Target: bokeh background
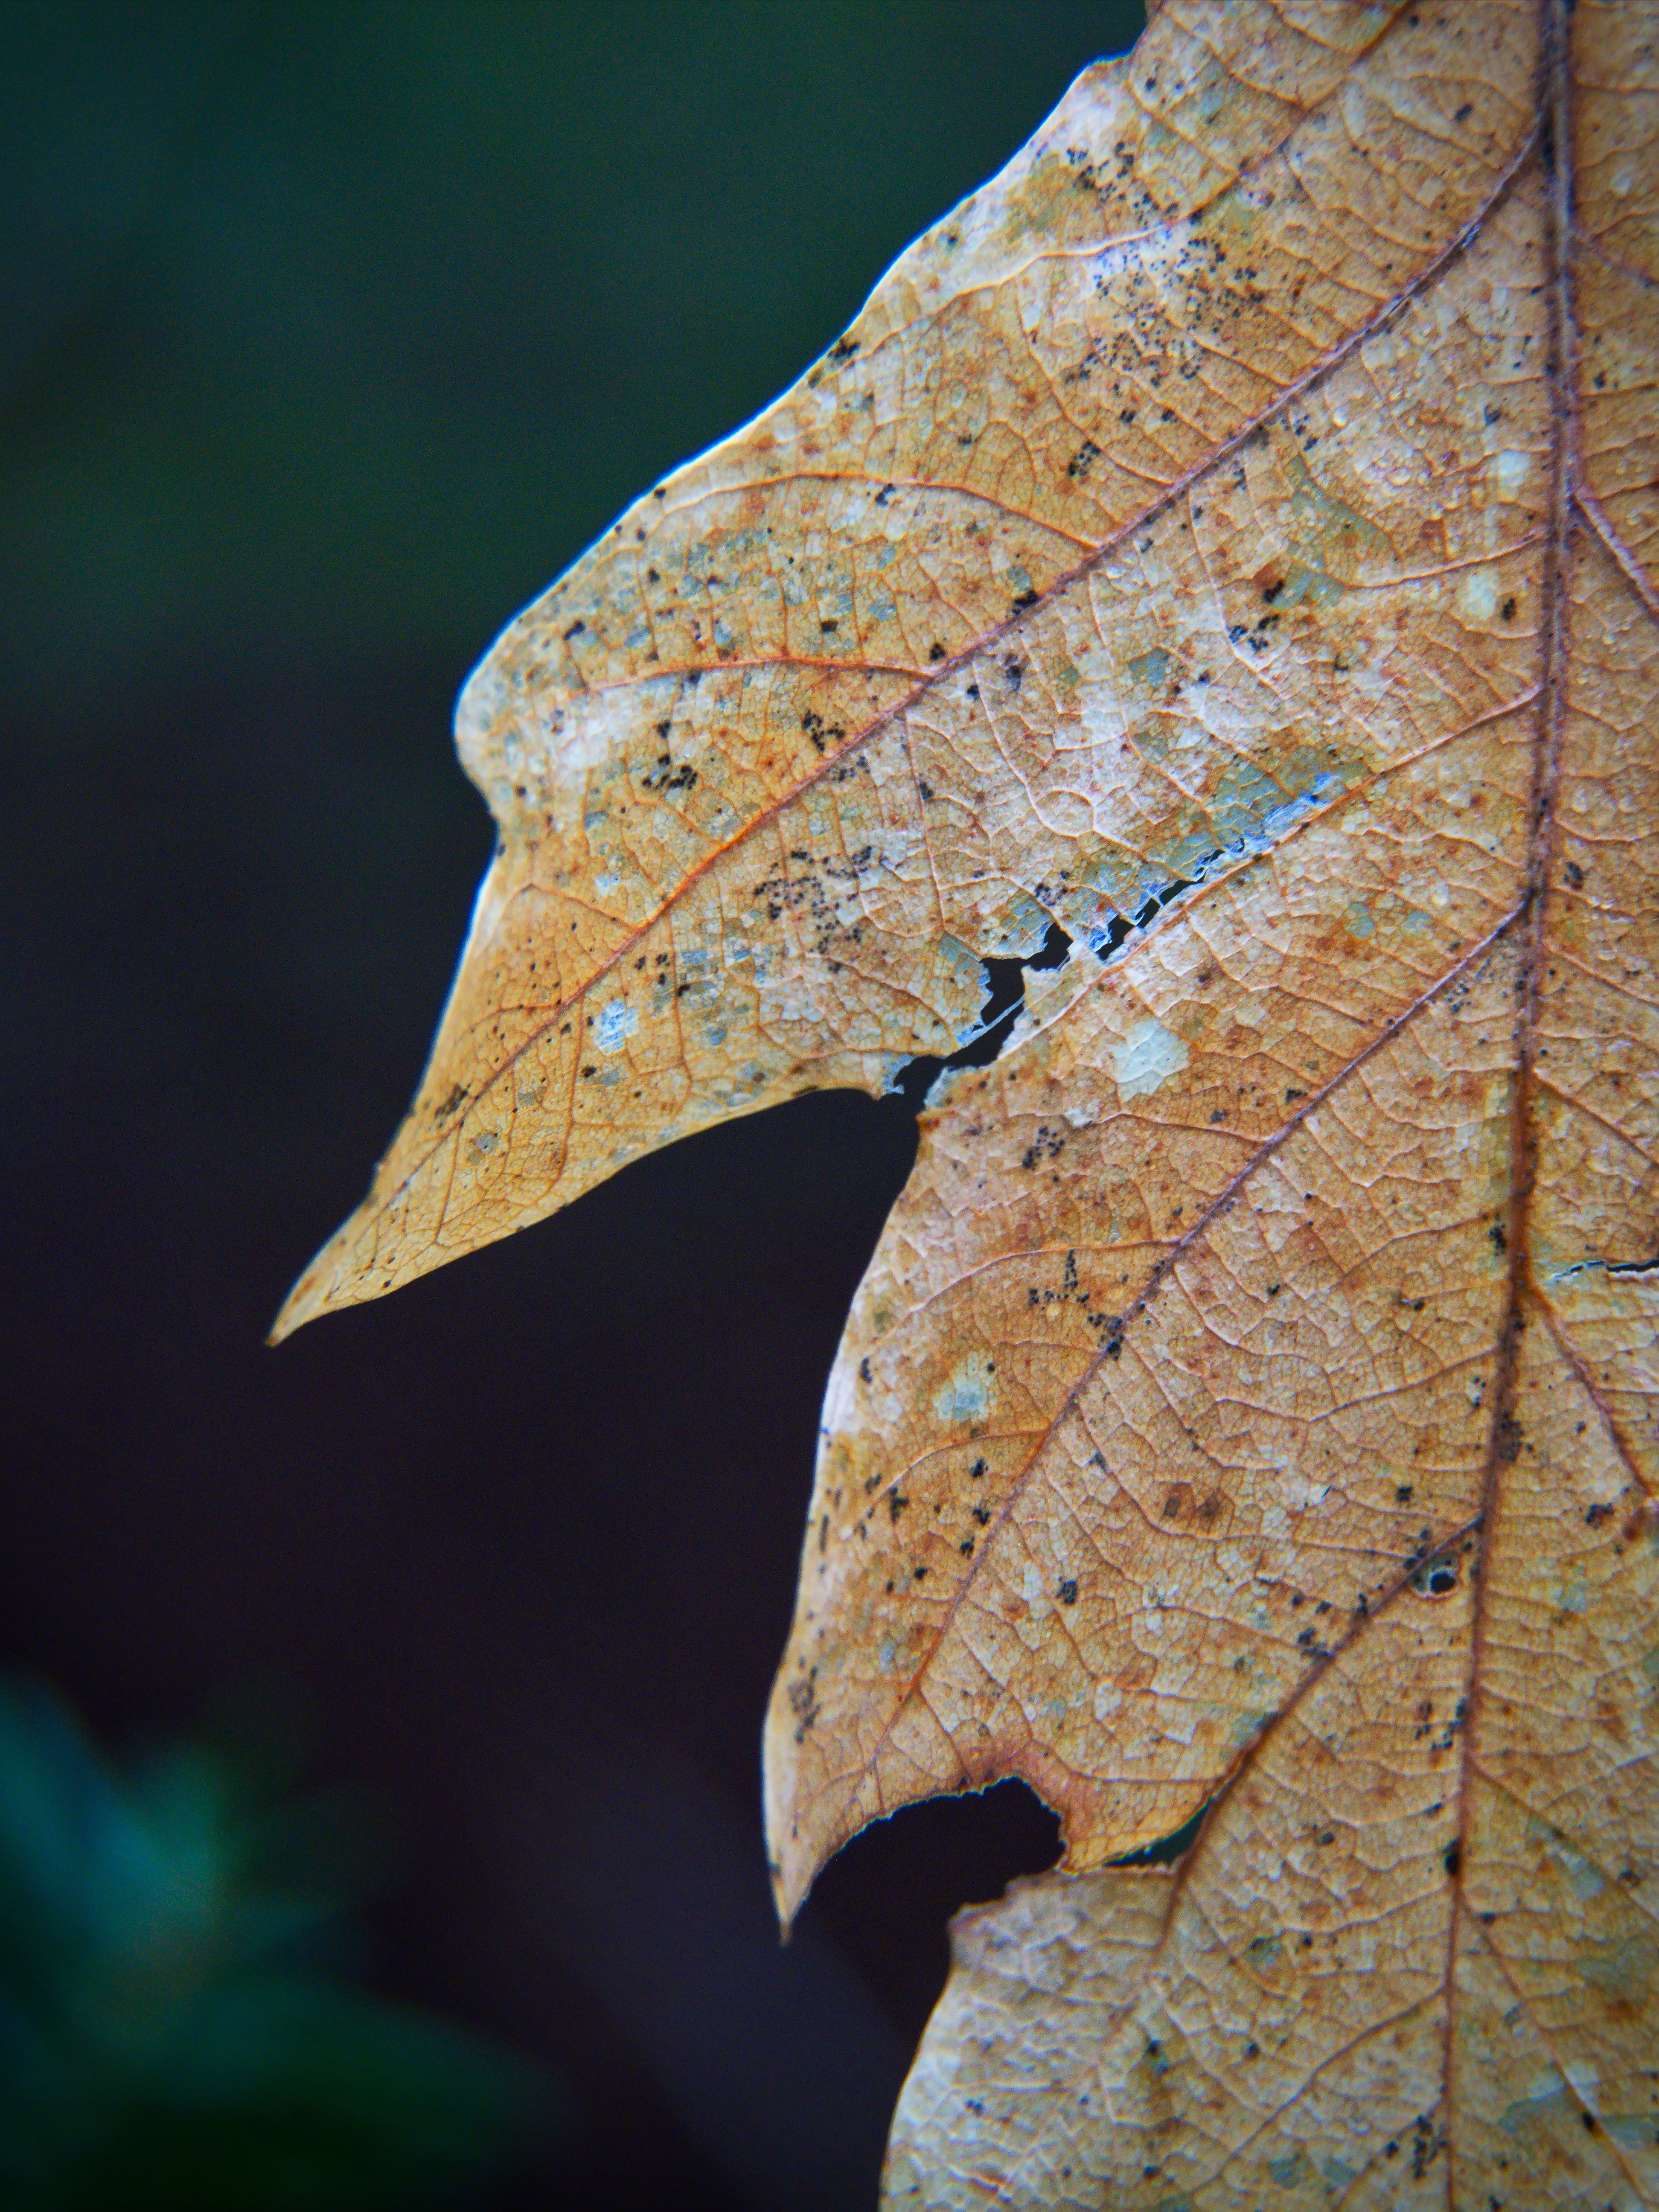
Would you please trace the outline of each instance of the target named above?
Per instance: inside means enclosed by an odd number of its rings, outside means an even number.
[[[447,737],[457,687],[500,627],[666,469],[748,418],[836,338],[895,253],[1016,150],[1086,63],[1133,40],[1141,9],[1108,0],[800,0],[800,4],[219,5],[12,8],[0,29],[0,641],[7,857],[0,878],[6,1236],[0,1662],[59,1693],[103,1742],[190,1737],[225,1699],[282,1707],[307,1739],[313,1781],[350,1785],[390,1843],[359,1970],[371,1989],[510,2045],[553,2084],[544,2137],[517,2182],[471,2185],[474,2204],[869,2208],[891,2101],[945,1970],[949,1912],[1054,1858],[1054,1824],[1019,1786],[903,1814],[842,1854],[781,1949],[769,1914],[758,1816],[758,1727],[788,1618],[821,1391],[848,1304],[915,1144],[905,1103],[824,1093],[644,1161],[546,1225],[268,1352],[261,1340],[289,1279],[356,1200],[413,1088],[492,838]]]

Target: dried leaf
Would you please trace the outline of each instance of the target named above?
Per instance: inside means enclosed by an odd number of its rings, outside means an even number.
[[[860,1826],[920,1796],[1021,1773],[1063,1818],[1065,1866],[959,1923],[957,1969],[900,2106],[887,2182],[893,2204],[1147,2207],[1659,2205],[1659,1516],[1654,1509],[1659,1250],[1659,842],[1656,839],[1659,79],[1653,5],[1370,7],[1169,0],[1128,61],[1091,69],[1009,170],[909,251],[824,362],[757,423],[657,489],[502,637],[464,695],[459,743],[504,832],[422,1093],[363,1206],[301,1281],[279,1326],[379,1292],[562,1205],[645,1148],[814,1085],[889,1085],[915,1054],[948,1054],[980,1030],[988,957],[1030,961],[1024,1016],[1000,1059],[934,1087],[916,1169],[862,1285],[830,1386],[797,1617],[768,1727],[767,1808],[781,1910]],[[1209,1809],[1175,1869],[1109,1866]]]

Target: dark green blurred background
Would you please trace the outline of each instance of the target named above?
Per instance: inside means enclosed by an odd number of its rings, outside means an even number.
[[[491,837],[447,741],[454,691],[497,629],[656,476],[750,416],[836,337],[893,255],[1018,148],[1082,66],[1136,34],[1139,6],[844,4],[12,8],[0,29],[0,460],[6,864],[0,876],[8,1232],[0,1657],[56,1685],[104,1735],[184,1729],[223,1686],[263,1678],[309,1713],[317,1771],[363,1784],[402,1846],[375,1923],[378,1987],[517,2045],[563,2086],[572,2118],[512,2203],[868,2207],[891,2096],[943,1973],[948,1911],[1054,1856],[1053,1823],[1018,1789],[906,1814],[843,1856],[781,1953],[769,1925],[756,1801],[759,1717],[788,1615],[820,1393],[847,1304],[915,1142],[902,1102],[821,1096],[647,1161],[544,1228],[268,1354],[260,1340],[287,1282],[357,1196],[414,1084]],[[625,1386],[649,1338],[653,1395]]]

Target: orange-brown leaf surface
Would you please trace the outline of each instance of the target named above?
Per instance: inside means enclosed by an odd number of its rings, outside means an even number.
[[[958,1923],[957,1967],[900,2105],[886,2185],[896,2207],[1659,2207],[1659,13],[1653,5],[1168,0],[1131,58],[1089,70],[1010,168],[906,253],[845,338],[765,416],[654,490],[498,641],[462,697],[459,745],[503,832],[422,1091],[364,1205],[301,1279],[278,1327],[378,1293],[547,1212],[672,1136],[828,1083],[880,1088],[982,1029],[988,957],[1026,961],[1024,1012],[1001,1055],[934,1085],[916,1167],[862,1285],[830,1387],[796,1618],[767,1728],[767,1818],[781,1911],[860,1826],[919,1797],[1021,1774],[1062,1817],[1064,1865]],[[1174,1866],[1112,1866],[1203,1814]]]

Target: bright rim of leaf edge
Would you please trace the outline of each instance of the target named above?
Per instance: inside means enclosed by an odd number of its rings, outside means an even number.
[[[656,1144],[827,1083],[879,1089],[976,1034],[988,957],[1028,960],[1065,932],[1066,964],[1026,974],[1025,1012],[1000,1059],[934,1087],[916,1167],[861,1286],[830,1383],[797,1616],[767,1729],[767,1819],[781,1911],[859,1826],[921,1796],[1022,1774],[1063,1819],[1065,1865],[957,1923],[956,1968],[900,2103],[884,2186],[890,2204],[1221,2208],[1659,2206],[1659,1517],[1654,1510],[1659,1255],[1658,716],[1659,20],[1653,7],[1171,3],[1126,61],[1091,69],[1010,168],[910,249],[826,359],[757,422],[657,489],[501,639],[463,695],[459,743],[503,831],[422,1089],[364,1205],[296,1286],[277,1329],[380,1292],[555,1209]],[[1174,1868],[1109,1863],[1209,1809]]]

